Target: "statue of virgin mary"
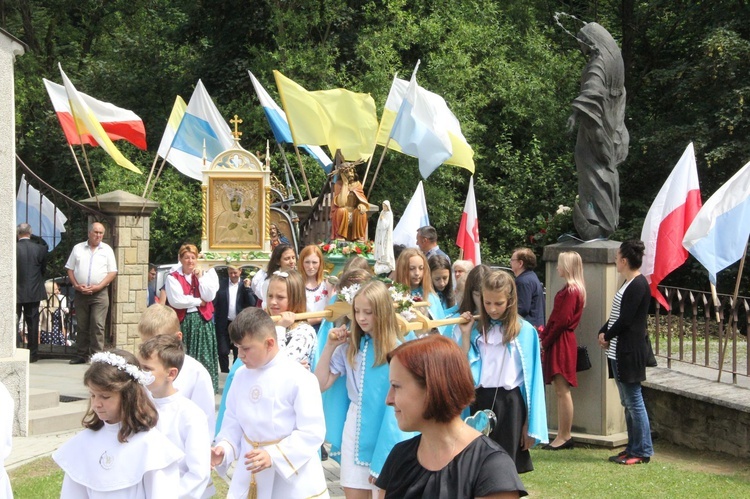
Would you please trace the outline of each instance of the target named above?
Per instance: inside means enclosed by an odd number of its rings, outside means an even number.
[[[393,249],[393,214],[390,206],[390,202],[387,200],[382,203],[382,209],[377,224],[374,244],[376,262],[374,266],[374,270],[375,274],[390,274],[395,268],[395,259]]]

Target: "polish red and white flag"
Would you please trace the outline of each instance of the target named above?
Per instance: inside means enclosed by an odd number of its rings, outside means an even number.
[[[478,229],[478,220],[475,196],[474,192],[473,175],[470,182],[466,200],[463,212],[457,237],[456,243],[463,251],[463,259],[470,260],[476,265],[481,264],[480,247]]]
[[[110,140],[126,140],[142,150],[147,149],[145,128],[142,120],[132,111],[118,107],[112,104],[98,100],[82,92],[78,92],[81,97],[103,128]],[[95,147],[99,145],[93,136],[83,127],[77,127],[70,106],[69,97],[64,86],[47,80],[43,79],[46,88],[69,145],[87,144]],[[81,132],[79,139],[79,128]]]
[[[641,236],[645,249],[641,272],[649,281],[652,296],[657,299],[662,306],[669,310],[669,305],[657,286],[666,276],[685,262],[689,255],[682,243],[685,234],[702,205],[693,144],[690,143],[659,192],[648,212],[643,227]]]

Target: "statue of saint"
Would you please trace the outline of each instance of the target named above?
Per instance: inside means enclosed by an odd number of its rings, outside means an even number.
[[[335,171],[340,175],[334,186],[331,210],[332,234],[332,239],[341,239],[349,241],[365,241],[367,237],[367,214],[369,206],[362,184],[358,179],[354,164],[345,162]]]
[[[617,168],[628,156],[629,136],[624,120],[626,96],[624,84],[624,65],[620,50],[609,32],[599,24],[592,22],[583,26],[577,35],[581,50],[589,59],[582,73],[580,95],[572,102],[573,112],[568,122],[571,130],[578,121],[578,130],[575,151],[575,160],[578,177],[578,199],[575,204],[573,216],[575,227],[582,239],[587,240],[609,237],[617,227],[619,214],[619,176]]]
[[[375,262],[374,269],[375,274],[389,274],[396,269],[393,247],[393,213],[390,206],[390,202],[387,200],[382,203],[382,209],[377,224],[374,245],[376,264]]]

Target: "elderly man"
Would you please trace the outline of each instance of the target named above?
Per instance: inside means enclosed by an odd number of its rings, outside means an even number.
[[[447,258],[449,262],[451,261],[447,254],[440,249],[437,243],[437,233],[435,228],[431,226],[423,226],[417,230],[417,245],[419,248],[425,255],[427,259],[434,255],[441,255]]]
[[[74,247],[65,266],[71,283],[75,290],[75,307],[77,319],[77,336],[76,340],[78,356],[70,361],[70,364],[84,364],[92,354],[101,351],[104,344],[105,323],[109,306],[108,286],[117,275],[117,267],[113,250],[110,246],[102,242],[105,232],[105,227],[101,223],[95,222],[89,225],[88,240],[78,244]]]
[[[537,262],[536,257],[532,250],[528,248],[517,248],[513,253],[510,262],[512,271],[516,277],[517,297],[518,314],[533,325],[536,328],[545,324],[545,300],[543,287],[539,279],[533,270],[536,266]]]
[[[45,290],[44,275],[46,271],[47,255],[47,248],[41,244],[31,241],[32,229],[28,223],[23,223],[17,226],[17,249],[16,254],[17,276],[16,301],[16,321],[23,315],[26,326],[28,348],[30,352],[29,361],[33,363],[38,361],[39,319],[39,302],[48,298]]]

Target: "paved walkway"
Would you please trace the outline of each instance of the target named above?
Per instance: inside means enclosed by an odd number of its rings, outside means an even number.
[[[51,360],[42,360],[34,364],[30,364],[30,388],[38,388],[58,391],[61,396],[88,398],[88,391],[82,382],[84,373],[88,366],[84,365],[69,365],[67,360],[55,359]],[[50,455],[61,445],[80,430],[75,430],[61,433],[14,438],[12,451],[5,463],[6,470],[10,470],[39,458]],[[339,465],[331,459],[327,459],[323,464],[332,499],[342,499],[344,495],[339,483]],[[226,375],[220,374],[220,384],[222,387]],[[217,405],[221,397],[217,395]]]

